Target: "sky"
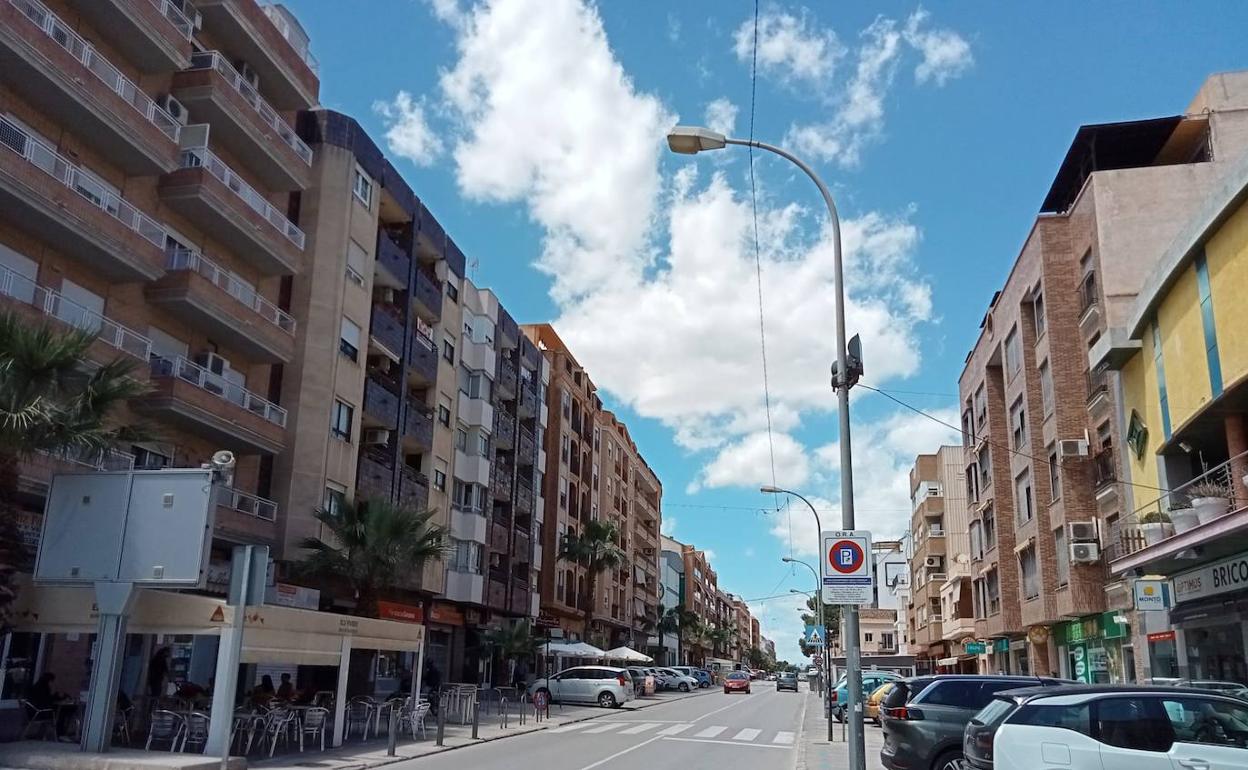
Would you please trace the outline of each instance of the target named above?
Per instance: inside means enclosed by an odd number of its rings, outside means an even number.
[[[782,145],[810,162],[831,188],[842,218],[849,332],[862,334],[866,384],[889,391],[925,415],[858,387],[851,406],[857,526],[884,540],[904,533],[910,510],[907,472],[917,454],[956,442],[957,379],[992,293],[1004,280],[1078,125],[1180,114],[1208,73],[1242,68],[1248,3],[1057,3],[759,2],[748,0],[601,0],[284,0],[308,30],[320,65],[322,105],[352,115],[371,133],[468,257],[472,281],[493,288],[518,322],[553,322],[662,480],[664,532],[709,551],[722,589],[747,598],[781,659],[798,660],[799,597],[788,591],[814,587],[810,571],[781,563],[786,554],[814,562],[817,532],[811,512],[758,493],[760,483],[797,489],[812,501],[827,529],[840,524],[836,403],[828,382],[834,353],[832,243],[825,210],[812,183],[786,161],[761,153],[735,148],[692,157],[667,153],[664,136],[677,123],[703,126]]]

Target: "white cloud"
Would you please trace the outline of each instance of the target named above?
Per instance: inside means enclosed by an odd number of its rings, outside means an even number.
[[[423,101],[414,100],[409,92],[400,90],[391,102],[378,101],[373,104],[374,111],[382,117],[387,127],[385,135],[390,152],[408,159],[420,166],[430,166],[443,149],[442,141],[432,129],[426,118]]]
[[[906,41],[922,54],[922,60],[915,69],[915,78],[921,84],[932,81],[942,87],[950,79],[961,75],[973,65],[974,60],[969,43],[954,31],[947,29],[920,29],[930,14],[921,7],[908,18],[904,34]]]
[[[805,447],[785,433],[774,434],[772,443],[768,441],[768,435],[764,430],[747,435],[736,441],[721,448],[714,460],[705,467],[697,479],[689,485],[688,492],[693,493],[702,488],[737,487],[756,487],[772,483],[771,449],[774,443],[775,459],[775,484],[786,487],[799,487],[805,484],[809,476],[808,460]]]
[[[758,18],[757,39],[757,60],[759,71],[772,76],[783,82],[795,83],[801,81],[821,87],[832,75],[837,60],[845,52],[832,29],[820,29],[804,8],[798,16],[772,9]],[[754,54],[754,18],[747,18],[734,33],[734,51],[739,60],[748,64],[752,62]]]
[[[705,116],[705,125],[712,130],[730,137],[734,133],[735,123],[740,109],[726,97],[720,97],[707,104]]]
[[[702,549],[707,563],[713,566],[713,562],[716,557],[716,552],[712,549],[706,548]]]
[[[773,517],[770,532],[782,545],[787,555],[791,546],[793,555],[798,558],[815,556],[819,550],[819,532],[815,517],[807,506],[798,499],[794,498],[786,500],[783,496],[779,500],[782,509],[768,514]],[[840,526],[840,508],[826,498],[816,495],[807,495],[819,517],[819,522],[826,530]],[[803,568],[802,573],[809,574]]]
[[[804,660],[798,642],[804,632],[800,614],[806,609],[806,596],[799,594],[783,594],[778,597],[749,603],[751,614],[759,620],[761,635],[770,639],[776,644],[776,658],[794,663],[798,663]],[[784,591],[789,587],[805,588],[809,585],[809,580],[799,585],[800,577],[794,577],[780,590]],[[799,567],[799,569],[809,577],[809,573]]]
[[[660,525],[661,534],[665,535],[669,537],[674,537],[676,528],[677,521],[676,517],[668,515],[665,512],[661,518],[661,527]]]

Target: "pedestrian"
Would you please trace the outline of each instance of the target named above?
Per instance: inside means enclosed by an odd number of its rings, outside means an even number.
[[[276,691],[276,697],[283,700],[291,700],[295,694],[295,687],[292,681],[290,673],[282,673],[280,677],[281,682]]]
[[[28,700],[33,707],[40,710],[52,710],[55,714],[55,721],[54,728],[56,737],[62,741],[73,741],[67,734],[69,720],[74,716],[73,709],[64,708],[71,703],[68,695],[52,690],[52,683],[55,679],[55,674],[51,672],[44,672],[28,692]]]
[[[147,682],[147,689],[149,697],[158,698],[164,694],[164,685],[168,675],[171,653],[171,648],[163,647],[158,650],[149,663]]]
[[[527,662],[522,659],[516,662],[513,674],[513,680],[512,684],[515,689],[519,691],[524,689],[527,683],[528,669]]]
[[[425,668],[423,674],[423,681],[428,685],[430,692],[430,712],[436,715],[438,711],[439,701],[440,700],[438,696],[441,683],[441,675],[436,665],[431,661],[426,661]]]

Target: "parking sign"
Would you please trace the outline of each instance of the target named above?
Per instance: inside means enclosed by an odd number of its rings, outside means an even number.
[[[871,536],[868,530],[843,530],[822,532],[822,596],[825,604],[855,605],[870,604],[873,600],[873,576],[871,560]]]

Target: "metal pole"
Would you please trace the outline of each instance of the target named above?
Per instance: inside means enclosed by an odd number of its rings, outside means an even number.
[[[389,715],[387,756],[396,756],[397,734],[397,726],[400,707],[396,705],[391,707]]]
[[[813,169],[800,159],[779,147],[752,140],[726,139],[727,144],[750,146],[771,152],[787,159],[801,169],[816,185],[828,210],[833,243],[834,276],[836,295],[835,322],[838,374],[836,386],[838,402],[842,524],[842,529],[851,530],[855,528],[849,402],[848,360],[843,264],[840,221],[835,203],[829,190]],[[848,744],[848,757],[851,770],[865,770],[865,736],[862,718],[861,668],[858,606],[845,604],[842,610],[845,628],[845,646],[848,699],[846,720],[851,720]],[[829,739],[832,732],[829,718]]]

